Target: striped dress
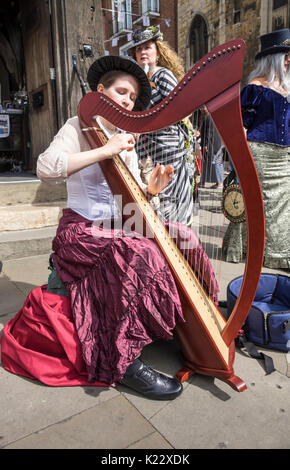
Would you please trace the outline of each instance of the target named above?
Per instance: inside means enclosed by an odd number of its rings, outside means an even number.
[[[186,224],[190,223],[193,213],[193,197],[190,180],[190,173],[187,162],[187,149],[185,148],[184,135],[179,125],[175,124],[160,131],[148,134],[142,134],[140,137],[136,147],[139,160],[145,160],[149,155],[153,162],[154,166],[158,163],[165,165],[171,164],[174,168],[174,175],[168,185],[160,194],[160,207],[158,211],[161,218],[166,221],[179,222]],[[171,71],[166,68],[160,68],[151,78],[152,86],[151,107],[155,106],[163,100],[177,85],[177,81]]]

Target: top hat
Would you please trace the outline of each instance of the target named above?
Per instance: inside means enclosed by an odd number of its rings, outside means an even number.
[[[260,37],[261,46],[261,50],[255,57],[255,59],[258,59],[265,55],[278,53],[281,52],[290,52],[290,30],[287,28],[278,30],[265,34]]]
[[[140,28],[137,29],[132,33],[132,37],[133,43],[131,47],[132,48],[151,40],[158,40],[156,39],[163,41],[163,34],[160,30],[160,26],[158,25],[154,25],[156,26],[151,26],[144,30]]]
[[[134,111],[138,111],[146,109],[150,103],[151,93],[151,87],[148,79],[145,73],[135,60],[130,57],[108,55],[101,57],[92,63],[88,71],[87,78],[89,84],[92,91],[96,91],[101,78],[105,73],[116,70],[124,72],[133,76],[138,82],[140,87],[140,91],[135,103]]]

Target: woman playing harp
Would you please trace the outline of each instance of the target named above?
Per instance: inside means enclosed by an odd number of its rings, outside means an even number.
[[[168,400],[176,398],[182,392],[182,386],[177,380],[158,373],[145,365],[140,358],[141,350],[148,344],[158,339],[171,340],[176,323],[184,321],[180,299],[171,271],[164,257],[153,240],[135,233],[106,228],[106,221],[122,217],[98,163],[119,153],[149,198],[162,190],[171,179],[173,170],[171,166],[157,166],[151,176],[147,187],[141,185],[136,154],[134,150],[134,137],[130,134],[120,134],[116,128],[103,118],[96,117],[96,125],[109,139],[103,147],[91,149],[81,128],[78,117],[68,119],[49,147],[38,159],[37,173],[41,180],[50,183],[67,180],[68,200],[53,243],[53,261],[59,276],[68,294],[75,326],[79,338],[89,380],[107,384],[120,383],[130,387],[149,398]],[[120,57],[106,56],[94,61],[88,73],[88,80],[92,89],[102,93],[127,110],[140,110],[148,105],[150,98],[150,85],[145,74],[135,61]],[[217,285],[209,262],[195,236],[196,243],[191,256],[199,269],[205,271],[208,289],[215,301],[217,294]]]

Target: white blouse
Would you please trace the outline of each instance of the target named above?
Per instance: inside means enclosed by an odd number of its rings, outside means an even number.
[[[78,116],[69,119],[56,135],[48,148],[38,157],[37,166],[37,177],[46,183],[53,184],[66,181],[68,194],[67,207],[73,210],[84,217],[90,220],[98,220],[116,218],[120,218],[120,213],[114,197],[110,189],[98,163],[93,164],[68,177],[67,175],[68,157],[69,154],[81,152],[90,150],[91,148],[80,128]],[[138,159],[135,150],[131,151],[123,151],[120,155],[125,163],[144,192],[146,191],[146,186],[142,183],[138,166]],[[113,135],[98,120],[98,123],[109,139]]]

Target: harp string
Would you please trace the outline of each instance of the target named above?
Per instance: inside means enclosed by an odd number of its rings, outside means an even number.
[[[213,217],[216,210],[216,205],[221,206],[221,202],[214,199],[214,190],[208,190],[206,191],[200,191],[200,205],[199,210],[202,212],[193,218],[192,228],[200,239],[203,247],[210,259],[219,285],[222,277],[221,249],[222,241],[219,244],[211,243],[213,227],[215,223]],[[142,134],[143,144],[143,154],[151,157],[155,166],[156,165],[157,143],[158,130],[149,134]],[[205,285],[205,267],[200,256],[193,260],[194,254],[192,250],[183,250],[182,253],[186,261],[191,265],[195,264],[196,269],[195,271],[198,278],[202,285]],[[165,166],[174,163],[174,152],[170,146],[158,155],[158,161]],[[194,111],[192,120],[195,124],[194,128],[200,129],[201,123],[200,115],[198,116],[199,111]],[[212,169],[210,166],[208,177],[212,180]],[[109,121],[114,112],[110,110],[107,120]],[[123,118],[121,118],[119,124],[119,129],[122,130]],[[217,229],[224,234],[226,229],[223,225],[222,228]],[[209,139],[210,143],[209,152],[212,152],[212,139]],[[201,146],[204,147],[205,142],[201,142]],[[212,285],[210,284],[208,289],[212,290]],[[168,199],[168,206],[172,202]],[[221,255],[218,257],[218,252]]]
[[[211,261],[219,286],[227,275],[226,270],[226,265],[224,262],[223,251],[224,239],[230,222],[226,219],[222,204],[223,193],[227,191],[228,185],[228,177],[231,170],[230,163],[230,156],[227,152],[223,160],[223,189],[209,189],[214,184],[215,168],[211,161],[209,165],[206,161],[207,157],[203,151],[201,165],[201,173],[196,177],[198,188],[198,201],[195,207],[196,211],[193,220],[192,227],[199,237],[204,248]],[[212,120],[207,133],[201,134],[202,117],[200,109],[194,111],[191,118],[193,127],[197,134],[195,141],[195,152],[197,155],[201,148],[208,147],[208,155],[214,155],[214,133],[218,133],[221,141],[221,145],[225,145]],[[233,268],[237,275],[242,275],[244,272],[244,263],[241,263]],[[203,175],[206,181],[205,188],[198,187]]]
[[[213,122],[210,117],[209,130],[210,137],[209,144],[209,152],[212,157],[210,164],[210,180],[213,185],[217,182],[217,178],[216,163],[213,161],[216,157],[216,149],[214,141],[216,136],[218,136],[220,140],[220,144],[223,145],[222,140]],[[210,189],[211,205],[211,225],[215,226],[215,221],[217,213],[221,212],[221,193],[219,189]],[[216,276],[219,271],[221,275],[221,252],[219,256],[219,244],[217,243],[213,245],[213,258],[215,261],[215,266]],[[220,222],[219,230],[223,233],[223,226],[224,228],[225,219],[223,218]]]
[[[154,168],[157,163],[165,166],[170,164],[174,166],[183,164],[185,157],[187,158],[187,155],[180,156],[183,160],[178,160],[179,156],[176,152],[179,152],[180,146],[170,144],[166,139],[166,134],[160,136],[160,131],[156,131],[140,135],[137,148],[136,148],[139,160],[139,166],[141,170],[141,175],[145,168],[147,172],[146,161],[150,158]],[[202,285],[206,285],[206,278],[204,269],[203,260],[199,253],[195,253],[189,246],[185,247],[182,251],[182,255],[189,265],[194,265],[196,274]],[[174,204],[178,204],[174,196],[167,196],[165,187],[166,198],[162,198],[162,211],[165,216],[165,221],[176,221],[175,216],[178,209],[177,205],[174,209],[174,213],[172,218],[170,210]],[[148,182],[148,172],[146,175],[146,181],[143,174],[143,182]],[[209,291],[212,291],[212,283],[208,284]],[[198,236],[199,227],[196,231]],[[184,169],[185,172],[188,169]],[[175,184],[173,181],[171,184]],[[169,188],[169,193],[171,192]]]
[[[209,257],[215,273],[218,284],[220,285],[224,276],[224,265],[222,261],[222,251],[225,234],[229,223],[222,211],[222,190],[208,189],[214,182],[214,166],[212,163],[205,168],[206,163],[203,155],[201,171],[205,171],[206,180],[210,182],[206,184],[206,189],[199,190],[199,201],[195,205],[196,215],[193,214],[192,227],[199,238],[206,253]],[[148,134],[141,134],[143,142],[143,157],[149,156],[152,160],[154,167],[157,162],[157,140],[159,130]],[[192,250],[183,250],[182,254],[186,261],[191,265],[195,265],[196,269],[195,271],[201,285],[205,285],[205,272],[201,257],[197,257],[194,261],[194,254]],[[207,144],[209,156],[214,154],[214,141],[213,136],[215,132],[218,132],[212,120],[211,124],[208,128],[208,136],[204,133],[201,141],[197,144],[204,148]],[[158,162],[163,165],[174,164],[174,149],[169,146],[162,151],[158,150]],[[191,118],[194,129],[200,132],[202,123],[199,109],[193,113]],[[229,172],[229,160],[224,162],[224,178],[226,178]],[[240,267],[238,274],[243,274]],[[196,183],[198,184],[201,174],[197,179]],[[212,290],[211,283],[208,290]],[[169,206],[171,201],[168,200]]]
[[[198,232],[200,238],[203,246],[206,252],[210,257],[213,268],[216,272],[215,259],[215,255],[213,251],[210,251],[209,241],[210,233],[210,228],[212,224],[210,217],[212,213],[212,209],[211,205],[213,204],[208,191],[204,192],[203,188],[199,191],[199,195],[201,204],[199,208],[199,215],[196,219],[194,230]],[[194,113],[195,117],[194,119],[197,129],[200,134],[200,143],[203,155],[201,170],[200,180],[211,181],[212,179],[212,168],[207,163],[207,155],[209,155],[212,150],[211,145],[211,137],[208,132],[209,128],[203,129],[203,134],[201,126],[205,124],[204,123],[200,115],[200,110]],[[210,145],[207,145],[208,141]],[[207,152],[205,151],[207,146]]]

